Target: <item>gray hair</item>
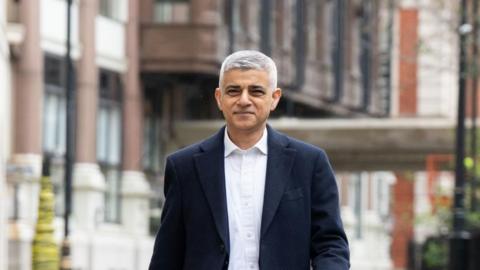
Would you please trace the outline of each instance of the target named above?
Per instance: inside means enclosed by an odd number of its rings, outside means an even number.
[[[252,50],[241,50],[233,53],[226,57],[222,64],[220,71],[219,78],[219,86],[221,85],[223,78],[224,73],[228,71],[233,69],[248,70],[253,69],[266,71],[268,75],[270,87],[273,89],[277,88],[277,70],[276,66],[274,62],[271,58],[264,54],[258,51]]]

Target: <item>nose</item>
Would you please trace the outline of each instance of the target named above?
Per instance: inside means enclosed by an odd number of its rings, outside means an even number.
[[[239,98],[238,103],[241,106],[247,106],[251,104],[251,102],[248,91],[247,89],[244,89],[241,94]]]

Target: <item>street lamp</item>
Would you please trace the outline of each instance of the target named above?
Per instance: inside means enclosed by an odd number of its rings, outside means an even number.
[[[65,202],[64,225],[64,239],[62,245],[62,249],[61,270],[68,270],[72,269],[70,254],[69,225],[69,219],[71,211],[72,176],[73,169],[74,135],[74,117],[75,105],[73,84],[72,71],[71,48],[71,12],[72,0],[67,0],[67,17],[66,54],[65,58],[66,68],[66,142],[65,165]]]
[[[456,152],[455,167],[456,165],[453,213],[453,230],[450,239],[450,252],[449,269],[452,270],[468,269],[469,258],[468,253],[468,246],[470,237],[469,233],[465,230],[465,169],[464,165],[465,149],[465,100],[467,69],[466,61],[467,45],[467,36],[472,30],[472,26],[467,23],[467,0],[462,0],[459,32],[459,84],[459,89],[456,137]]]
[[[477,181],[477,126],[476,122],[478,110],[478,94],[479,58],[479,38],[478,34],[479,28],[479,20],[478,16],[479,10],[479,5],[478,1],[473,1],[473,12],[474,16],[473,29],[473,47],[472,51],[473,67],[472,90],[471,106],[472,108],[471,118],[472,122],[471,131],[471,152],[473,162],[472,175],[471,173],[470,186],[471,190],[470,195],[470,203],[471,211],[477,211],[477,199],[476,197]]]

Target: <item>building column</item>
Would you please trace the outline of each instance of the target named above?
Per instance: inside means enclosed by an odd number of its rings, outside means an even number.
[[[3,132],[0,132],[0,233],[0,259],[0,269],[8,269],[8,240],[6,232],[8,231],[7,221],[8,205],[8,197],[6,179],[6,171],[5,164],[7,164],[7,157],[10,152],[9,148],[10,142],[10,130],[11,125],[10,120],[11,93],[9,52],[5,28],[0,27],[0,130]],[[2,26],[6,25],[6,2],[0,0],[0,25]]]
[[[126,229],[130,232],[137,235],[148,235],[149,231],[149,207],[150,187],[142,170],[143,125],[142,98],[139,76],[140,72],[139,67],[139,3],[135,0],[128,0],[128,7],[129,14],[126,26],[126,53],[128,61],[128,68],[124,77],[125,81],[124,104],[123,117],[124,121],[123,130],[123,143],[124,147],[123,151],[122,196],[122,213],[129,213],[127,214],[122,214],[122,222]]]
[[[96,161],[96,124],[98,101],[98,69],[96,64],[95,27],[95,19],[98,12],[98,3],[94,0],[83,0],[79,2],[79,38],[82,46],[81,55],[77,67],[77,98],[76,119],[77,123],[76,146],[76,162],[74,167],[73,184],[73,212],[76,228],[89,231],[94,230],[98,223],[103,221],[104,203],[105,180]]]
[[[405,172],[403,173],[396,173],[396,182],[393,188],[393,219],[392,244],[391,248],[393,264],[395,269],[408,269],[408,264],[409,246],[412,240],[413,242],[414,202],[414,174]]]
[[[31,1],[22,1],[18,3],[20,22],[24,30],[24,36],[16,62],[12,65],[15,76],[15,84],[13,94],[13,134],[12,138],[13,148],[10,164],[11,172],[8,177],[9,184],[15,186],[17,197],[17,220],[9,225],[9,269],[30,269],[31,253],[31,241],[33,237],[33,230],[37,214],[40,170],[41,166],[42,142],[43,74],[43,55],[40,45],[40,0]]]
[[[401,8],[399,11],[399,31],[398,36],[399,41],[398,56],[398,93],[397,100],[398,116],[407,117],[416,116],[418,107],[417,92],[418,92],[417,87],[418,86],[417,73],[418,66],[417,62],[418,48],[417,48],[419,39],[418,34],[419,14],[417,8]]]

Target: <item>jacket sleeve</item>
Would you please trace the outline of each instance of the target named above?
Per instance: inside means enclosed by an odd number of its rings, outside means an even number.
[[[161,219],[161,225],[156,237],[153,253],[150,263],[149,270],[161,270],[165,269],[174,270],[183,270],[185,242],[185,237],[184,222],[182,212],[182,197],[180,183],[177,178],[177,176],[174,163],[168,157],[166,164],[164,183],[165,183],[164,190],[166,200],[163,209]]]
[[[349,269],[349,253],[348,242],[343,227],[340,215],[338,190],[333,171],[325,153],[321,151],[316,161],[315,170],[312,181],[311,195],[312,201],[311,216],[312,220],[311,237],[311,256],[312,266],[314,270],[345,270]]]

